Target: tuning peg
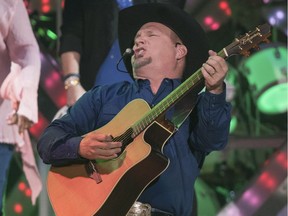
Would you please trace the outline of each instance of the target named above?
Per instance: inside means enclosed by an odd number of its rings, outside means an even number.
[[[242,51],[241,54],[246,57],[249,57],[250,56],[250,52],[248,51]]]

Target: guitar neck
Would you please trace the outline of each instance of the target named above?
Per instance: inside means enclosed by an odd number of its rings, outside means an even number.
[[[179,86],[174,90],[164,99],[160,102],[154,107],[145,115],[138,121],[132,126],[133,130],[133,134],[132,137],[134,138],[156,119],[163,114],[172,106],[175,104],[182,98],[190,91],[194,89],[195,86],[199,87],[199,86],[203,88],[204,86],[204,78],[202,74],[201,69],[199,69],[189,77]],[[225,58],[227,56],[224,48],[217,54],[220,56]]]

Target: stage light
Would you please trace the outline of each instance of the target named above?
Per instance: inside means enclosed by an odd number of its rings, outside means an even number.
[[[235,130],[237,126],[238,122],[237,116],[233,115],[232,115],[230,123],[230,128],[229,131],[231,135]]]
[[[237,75],[238,71],[230,64],[228,64],[229,69],[227,75],[225,79],[226,87],[226,101],[230,102],[231,103],[233,108],[232,110],[232,114],[230,124],[230,129],[229,131],[231,135],[235,130],[236,129],[238,124],[237,107],[235,103],[236,88],[237,82]]]
[[[43,13],[47,13],[51,11],[51,6],[49,5],[42,5],[41,10]]]
[[[23,205],[19,203],[15,203],[14,208],[14,212],[17,214],[22,214],[23,210]]]
[[[50,0],[41,0],[41,10],[43,13],[47,13],[51,11],[51,4]]]
[[[282,3],[280,0],[278,4],[268,4],[264,7],[262,9],[262,15],[270,24],[276,28],[281,30],[287,37],[287,2],[285,5],[284,0]]]
[[[47,33],[47,36],[53,40],[57,40],[57,37],[56,32],[55,34],[52,30],[48,29],[46,33]]]
[[[218,29],[219,29],[220,25],[221,24],[217,21],[216,21],[214,17],[209,15],[209,16],[204,17],[203,22],[208,29],[209,27],[209,29],[214,31]]]
[[[218,6],[220,10],[222,10],[227,16],[231,16],[232,14],[232,12],[230,6],[226,0],[221,0],[223,1],[220,1]]]
[[[240,71],[242,71],[247,78],[250,86],[252,97],[255,102],[257,109],[264,114],[269,114],[269,115],[285,113],[287,112],[287,94],[288,90],[287,77],[287,49],[286,47],[274,44],[264,47],[259,51],[252,55],[247,59],[244,60],[240,66]]]

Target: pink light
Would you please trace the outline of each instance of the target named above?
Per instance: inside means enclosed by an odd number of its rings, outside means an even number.
[[[58,72],[54,71],[53,72],[52,71],[50,75],[51,79],[54,79],[52,80],[56,81],[60,80],[60,76]]]
[[[231,16],[232,12],[230,7],[227,1],[223,1],[219,2],[219,5],[218,5],[221,10],[228,16]]]
[[[61,95],[59,95],[61,96],[57,98],[57,102],[61,108],[62,107],[65,106],[67,102],[66,97],[66,93]]]
[[[50,75],[45,80],[45,87],[49,89],[54,88],[60,80],[61,79],[59,73],[55,71],[51,71]]]
[[[232,14],[232,12],[230,8],[228,8],[225,10],[225,14],[228,16],[231,16]]]
[[[41,3],[44,4],[49,4],[50,2],[50,0],[41,0]]]
[[[29,188],[28,187],[25,191],[26,198],[27,197],[31,197],[32,193],[31,189]]]
[[[260,183],[261,182],[264,182],[268,180],[269,176],[267,172],[263,172],[259,178]]]
[[[271,178],[266,182],[264,186],[267,186],[265,187],[271,190],[274,190],[272,189],[276,188],[276,179],[275,178],[271,176]]]
[[[276,180],[271,174],[267,172],[263,172],[259,178],[259,183],[266,188],[271,190],[275,188],[276,186]]]
[[[209,16],[208,16],[204,18],[204,21],[205,25],[209,26],[210,25],[214,22],[214,21],[213,17]]]
[[[227,10],[225,9],[229,8],[229,6],[227,2],[226,1],[223,1],[219,2],[219,8],[222,10]]]
[[[39,123],[37,123],[30,128],[29,131],[31,134],[32,135],[36,138],[40,137],[41,134],[44,130],[49,124],[49,123],[45,117],[40,113],[39,112],[38,122]]]
[[[49,79],[48,77],[45,81],[45,85],[47,89],[49,89],[53,88],[54,84],[54,80],[49,77]]]
[[[23,208],[22,204],[16,203],[14,205],[14,212],[18,214],[21,214],[23,212]]]
[[[214,18],[210,16],[208,16],[204,18],[204,24],[209,27],[210,27],[211,30],[217,30],[220,26],[220,24],[214,20]]]
[[[260,200],[258,196],[250,189],[246,191],[243,195],[243,201],[244,199],[246,204],[247,202],[247,205],[254,206],[258,206],[260,202]]]
[[[244,200],[245,199],[249,199],[248,200],[253,196],[253,194],[251,190],[247,190],[243,195]]]
[[[276,158],[276,162],[283,167],[286,171],[288,167],[288,163],[286,155],[284,152],[281,152],[277,154]]]
[[[250,201],[249,199],[250,205],[254,206],[258,206],[260,202],[259,195],[258,197],[255,193],[253,197],[251,197]]]
[[[43,13],[47,13],[50,12],[51,9],[50,5],[42,5],[41,9]]]
[[[219,29],[220,25],[218,22],[214,22],[211,26],[211,28],[210,26],[211,30],[215,30]]]
[[[24,182],[20,182],[18,185],[18,189],[21,191],[24,191],[26,188],[26,184]]]

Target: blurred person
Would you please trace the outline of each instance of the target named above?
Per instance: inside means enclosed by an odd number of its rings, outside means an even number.
[[[65,3],[63,13],[63,20],[61,28],[60,46],[59,53],[61,58],[62,72],[64,79],[65,88],[67,91],[67,105],[69,106],[73,105],[78,98],[83,95],[84,92],[92,88],[94,84],[97,71],[107,55],[116,37],[118,9],[117,3],[113,0],[99,0],[93,1],[85,0],[81,1],[75,0],[66,0]]]
[[[27,180],[32,191],[31,200],[34,205],[36,200],[42,188],[41,182],[34,156],[33,149],[27,129],[29,129],[32,125],[38,121],[38,112],[37,95],[40,73],[40,55],[38,45],[33,33],[28,15],[25,7],[23,1],[19,0],[1,0],[0,5],[0,94],[0,161],[1,159],[0,168],[0,216],[4,214],[3,198],[4,198],[10,162],[12,158],[14,151],[21,153],[23,169]]]

